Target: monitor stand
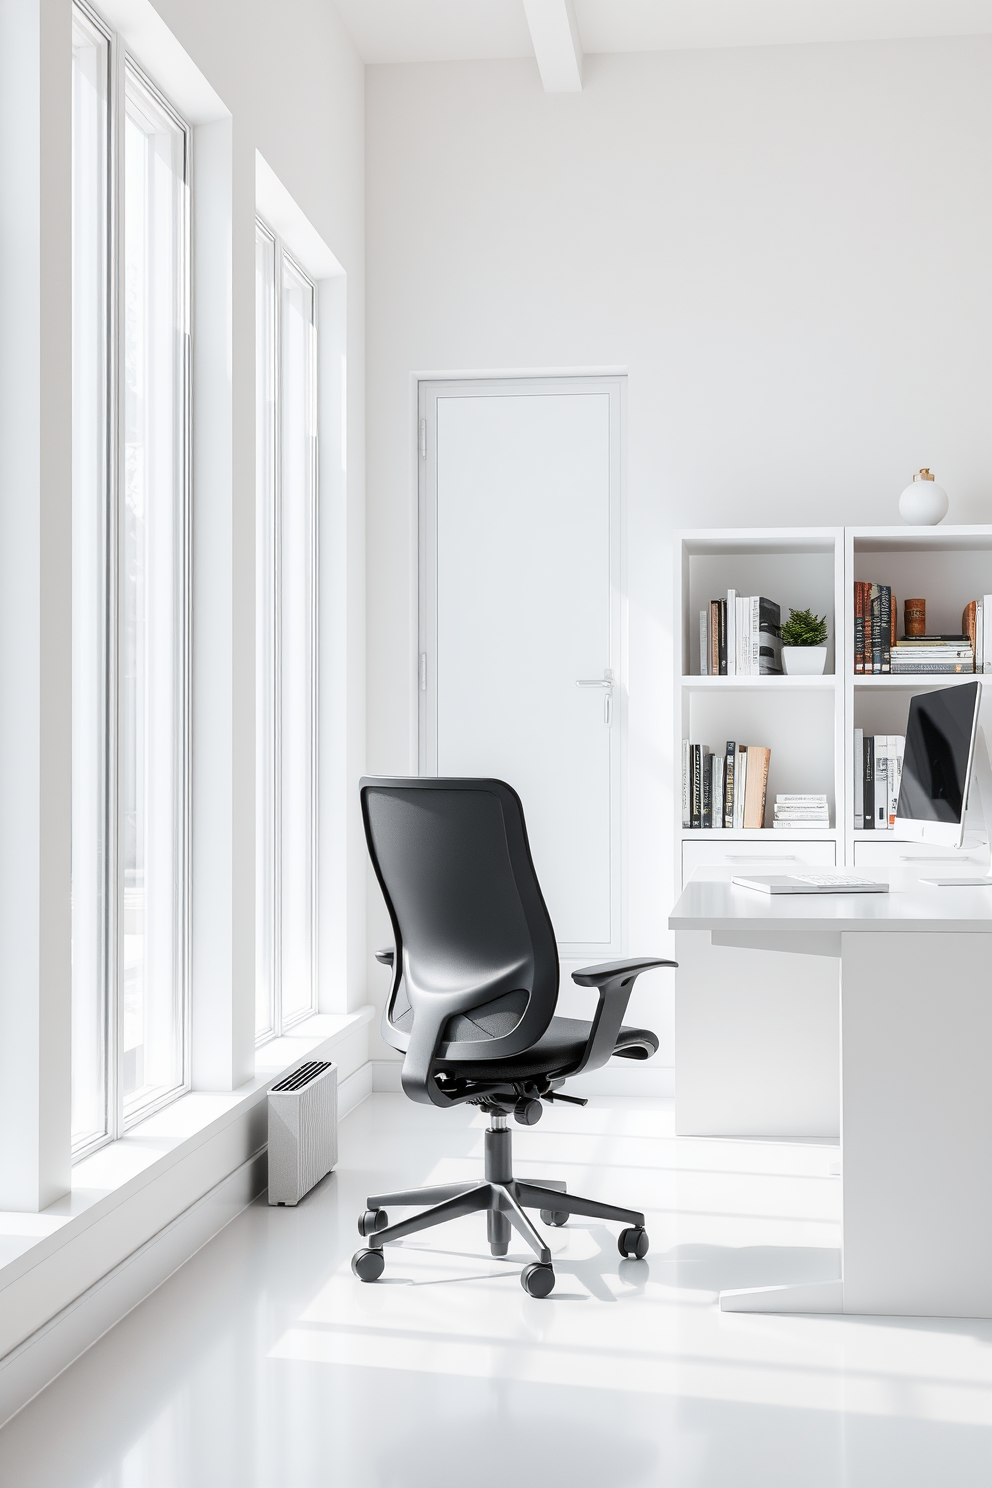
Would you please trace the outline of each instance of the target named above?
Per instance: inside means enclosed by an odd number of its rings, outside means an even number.
[[[992,887],[992,861],[987,823],[992,816],[992,766],[984,730],[980,723],[977,731],[973,764],[961,848],[984,847],[989,866],[983,876],[929,877],[919,879],[921,883],[938,887]],[[986,801],[989,805],[989,812],[982,808]]]

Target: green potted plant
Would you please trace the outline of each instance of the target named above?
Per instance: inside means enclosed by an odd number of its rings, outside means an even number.
[[[827,654],[827,628],[826,617],[819,617],[809,609],[801,610],[790,608],[789,618],[781,626],[782,654],[783,669],[787,675],[821,675],[824,671]]]

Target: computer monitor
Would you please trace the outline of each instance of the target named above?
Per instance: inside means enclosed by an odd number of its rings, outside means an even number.
[[[984,731],[981,725],[984,686],[977,680],[917,695],[910,700],[902,775],[896,814],[896,830],[906,839],[954,848],[988,843],[986,816],[992,809],[992,775]],[[985,878],[971,882],[992,883],[992,879]],[[959,877],[948,882],[960,884],[964,881]]]
[[[911,697],[902,774],[896,816],[896,829],[911,839],[959,848],[962,843],[979,718],[981,683],[976,681]]]

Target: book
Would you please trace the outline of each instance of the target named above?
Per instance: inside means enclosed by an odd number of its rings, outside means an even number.
[[[863,674],[866,669],[866,611],[868,614],[868,598],[871,586],[862,581],[857,581],[854,585],[854,670],[856,674]]]
[[[983,664],[982,669],[984,673],[992,672],[992,595],[983,595],[982,603],[983,619]]]
[[[974,654],[970,644],[945,643],[917,646],[907,642],[892,648],[892,660],[919,659],[927,660],[972,659]]]
[[[727,665],[726,676],[737,676],[737,628],[736,624],[737,608],[737,597],[735,589],[728,589],[726,600],[726,643]]]
[[[745,829],[763,827],[765,811],[770,753],[769,747],[748,745],[747,750],[747,763],[745,797],[743,809],[743,825]]]
[[[682,825],[683,829],[691,829],[691,808],[690,791],[691,769],[691,745],[685,738],[682,742]]]
[[[709,653],[707,635],[707,613],[704,609],[699,611],[699,675],[708,675],[708,657]]]
[[[734,826],[734,800],[736,769],[736,745],[734,741],[728,741],[726,745],[724,773],[724,816],[723,827],[729,829]]]
[[[733,812],[733,826],[735,830],[743,829],[744,809],[744,802],[746,793],[749,762],[748,757],[748,745],[739,745],[737,751]]]
[[[715,676],[720,675],[719,652],[719,600],[711,600],[709,605],[708,628],[708,674]]]
[[[984,644],[984,608],[983,603],[980,599],[976,606],[976,635],[975,668],[976,672],[984,672],[985,649]]]
[[[712,827],[712,773],[710,765],[711,756],[705,746],[701,746],[701,795],[700,826],[704,830]]]
[[[718,663],[718,675],[727,676],[727,602],[725,598],[719,601]]]
[[[889,586],[881,585],[879,589],[880,596],[879,619],[881,659],[881,672],[884,674],[890,671],[891,645],[895,632],[894,620],[892,606],[892,593]]]
[[[711,792],[712,800],[712,814],[711,827],[720,828],[723,824],[723,784],[724,756],[714,752],[710,757],[712,776]]]
[[[854,732],[854,779],[853,786],[854,830],[864,829],[864,736],[863,729],[856,728]]]
[[[973,661],[958,660],[960,661],[922,662],[894,662],[890,669],[893,675],[913,675],[942,674],[955,675],[970,674],[975,671],[975,666]]]
[[[962,631],[970,641],[973,653],[977,662],[976,631],[976,618],[977,602],[973,600],[966,605],[962,615]]]
[[[874,760],[874,780],[873,825],[875,830],[885,830],[888,824],[888,785],[887,780],[889,763],[888,748],[888,735],[876,735],[873,740]]]
[[[887,806],[888,814],[887,825],[889,829],[895,828],[905,746],[905,735],[888,735],[888,766],[887,770],[888,800]]]
[[[691,812],[690,829],[698,829],[701,824],[702,796],[701,761],[701,752],[699,744],[692,744],[691,749]]]
[[[802,804],[807,803],[826,804],[828,800],[827,793],[777,793],[775,798],[776,804]]]
[[[777,603],[762,596],[753,596],[746,602],[750,607],[750,646],[749,669],[751,675],[781,675],[781,610]]]
[[[866,734],[863,738],[864,751],[863,756],[863,803],[864,819],[863,824],[865,830],[874,829],[874,744],[873,737]]]

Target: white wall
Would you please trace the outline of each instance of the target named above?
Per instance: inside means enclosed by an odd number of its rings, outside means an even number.
[[[930,464],[951,494],[951,522],[992,519],[992,444],[988,437],[992,360],[992,39],[748,49],[587,58],[582,94],[547,97],[531,62],[380,66],[367,72],[369,764],[374,771],[403,771],[414,765],[414,452],[409,385],[411,372],[621,366],[629,370],[628,488],[630,796],[629,949],[664,953],[671,900],[671,532],[680,525],[889,522],[913,469]],[[660,974],[640,992],[633,1012],[663,1034],[662,1058],[671,1063],[670,983]],[[385,936],[376,896],[371,897],[370,939]]]

